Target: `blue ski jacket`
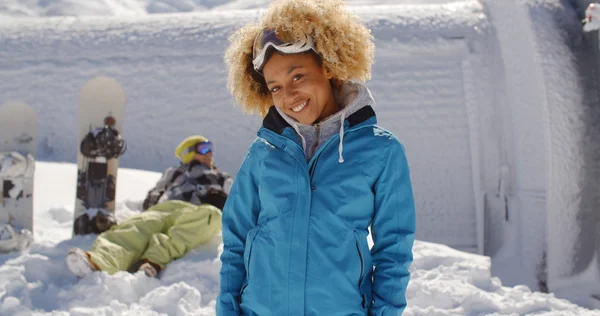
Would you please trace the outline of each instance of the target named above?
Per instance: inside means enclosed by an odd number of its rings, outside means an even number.
[[[338,159],[339,134],[330,137],[307,162],[299,137],[289,123],[272,107],[266,117],[240,168],[223,211],[223,243],[220,294],[217,300],[217,315],[317,315],[321,316],[376,315],[400,315],[406,306],[405,294],[408,283],[415,227],[415,210],[412,190],[404,148],[395,136],[376,125],[376,116],[371,106],[366,106],[344,119],[343,142],[344,162]],[[370,226],[374,244],[370,250],[367,240]]]

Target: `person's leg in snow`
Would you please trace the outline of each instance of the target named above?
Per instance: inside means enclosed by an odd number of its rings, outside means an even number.
[[[221,230],[221,211],[217,208],[208,204],[204,204],[197,206],[190,204],[186,206],[173,211],[171,219],[167,219],[174,224],[164,233],[157,233],[153,235],[145,252],[142,256],[142,259],[159,267],[158,271],[162,269],[171,261],[182,257],[191,250],[207,242]]]
[[[154,233],[159,232],[164,228],[165,223],[164,218],[170,214],[160,211],[150,211],[133,216],[114,226],[109,230],[99,235],[88,252],[77,248],[72,249],[67,257],[67,265],[74,274],[81,277],[90,272],[97,270],[105,271],[110,274],[120,271],[127,271],[134,263],[138,261],[146,249],[150,238]],[[89,272],[82,263],[87,262],[84,258],[96,268]]]
[[[212,205],[206,204],[198,206],[182,201],[167,201],[156,205],[147,211],[130,218],[99,235],[88,252],[76,247],[70,251],[66,259],[69,270],[78,277],[83,277],[91,272],[100,270],[111,274],[121,271],[143,271],[148,277],[157,277],[161,271],[172,260],[182,257],[190,250],[210,240],[221,228],[221,211]]]
[[[158,265],[151,262],[146,259],[145,260],[141,260],[140,263],[141,263],[137,271],[142,271],[147,277],[151,277],[158,278],[158,274],[161,272],[162,268]]]
[[[99,270],[98,268],[91,260],[88,253],[83,250],[79,248],[72,248],[69,252],[66,258],[66,262],[67,266],[72,273],[79,278],[81,278],[90,273]]]

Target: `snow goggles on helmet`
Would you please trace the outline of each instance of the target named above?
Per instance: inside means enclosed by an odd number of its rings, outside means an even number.
[[[194,151],[199,154],[204,155],[209,154],[207,153],[212,152],[213,147],[211,142],[209,141],[207,142],[203,142],[199,143],[194,146]]]
[[[212,148],[212,143],[209,141],[205,142],[201,142],[194,145],[190,147],[182,153],[182,157],[191,152],[199,153],[197,154],[205,155],[212,151],[213,147]]]
[[[312,38],[306,35],[300,41],[296,41],[290,32],[273,30],[265,28],[256,36],[253,47],[253,66],[256,71],[262,74],[262,69],[266,61],[266,55],[269,48],[273,48],[282,53],[287,54],[302,53],[312,49],[314,52],[314,44]]]

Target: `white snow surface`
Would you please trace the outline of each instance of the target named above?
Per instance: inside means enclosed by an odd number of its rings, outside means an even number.
[[[76,170],[75,164],[38,162],[36,166],[35,185],[35,241],[29,249],[21,253],[0,254],[0,315],[215,315],[215,299],[218,294],[220,262],[219,257],[222,247],[220,236],[168,265],[160,279],[147,278],[141,271],[133,275],[123,271],[113,275],[102,272],[95,272],[79,280],[69,272],[64,262],[65,256],[71,247],[89,248],[94,239],[93,235],[71,237]],[[417,241],[414,247],[414,262],[411,268],[412,278],[407,293],[408,307],[403,315],[600,315],[600,311],[587,310],[552,295],[535,292],[524,286],[504,287],[499,279],[490,275],[490,258],[458,251],[443,245]],[[118,179],[117,204],[117,217],[121,219],[139,212],[138,207],[147,192],[160,177],[160,173],[121,168]]]

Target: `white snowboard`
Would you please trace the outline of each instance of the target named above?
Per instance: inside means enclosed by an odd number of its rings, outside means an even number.
[[[7,251],[26,247],[31,241],[33,229],[33,180],[35,167],[36,139],[38,131],[38,124],[35,112],[26,104],[20,101],[9,101],[0,107],[0,247],[0,251]]]
[[[94,133],[108,124],[120,134],[122,134],[123,123],[125,115],[125,108],[126,98],[124,90],[118,82],[110,77],[100,76],[89,80],[81,90],[79,107],[78,153],[77,159],[78,171],[78,181],[74,217],[74,234],[99,233],[105,229],[97,230],[95,224],[102,225],[106,224],[106,220],[114,220],[116,185],[119,157],[114,158],[96,157],[86,157],[81,151],[82,141],[90,132]]]

